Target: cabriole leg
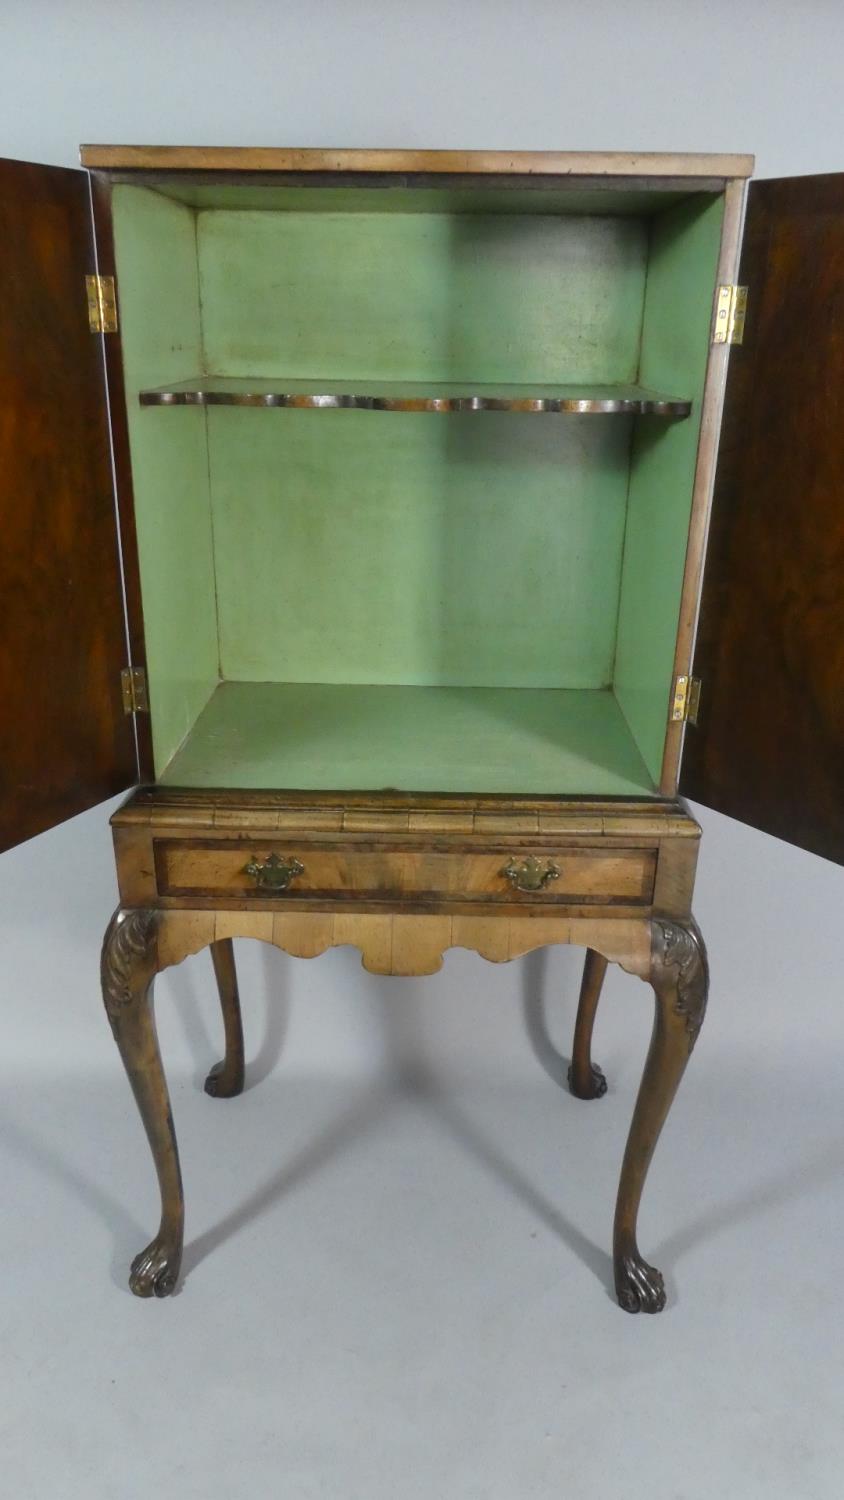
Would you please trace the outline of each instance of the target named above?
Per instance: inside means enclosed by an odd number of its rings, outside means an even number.
[[[636,1230],[639,1205],[653,1152],[703,1021],[708,993],[708,969],[704,943],[694,922],[684,925],[668,919],[654,919],[651,925],[651,957],[650,980],[655,993],[655,1018],[653,1034],[623,1160],[614,1227],[614,1262],[616,1290],[620,1306],[630,1312],[660,1312],[666,1303],[662,1274],[642,1259],[637,1244]]]
[[[244,1086],[244,1046],[241,1013],[232,939],[221,939],[211,944],[210,948],[223,1017],[225,1037],[225,1055],[223,1060],[214,1065],[205,1082],[205,1090],[210,1096],[227,1098],[240,1094]]]
[[[606,957],[589,948],[586,954],[573,1040],[572,1062],[568,1072],[568,1080],[571,1093],[581,1099],[595,1099],[606,1093],[607,1083],[604,1074],[591,1060],[591,1045],[594,1023],[608,962]]]
[[[176,1285],[182,1256],[184,1223],[184,1207],[179,1159],[168,1092],[160,1056],[152,1006],[152,987],[157,965],[157,937],[158,913],[149,909],[117,910],[104,937],[101,966],[102,989],[106,1009],[141,1115],[153,1155],[161,1193],[162,1211],[159,1233],[132,1262],[129,1285],[137,1296],[168,1296]]]

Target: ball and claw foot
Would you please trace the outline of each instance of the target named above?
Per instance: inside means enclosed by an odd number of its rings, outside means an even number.
[[[589,1079],[585,1087],[577,1085],[574,1069],[571,1065],[568,1070],[568,1081],[569,1089],[573,1096],[583,1100],[598,1099],[607,1093],[607,1080],[601,1069],[593,1063],[590,1067]]]
[[[177,1251],[158,1236],[136,1256],[131,1265],[129,1284],[131,1290],[136,1296],[165,1298],[174,1291],[178,1278],[182,1251]]]
[[[616,1267],[616,1292],[620,1307],[631,1313],[657,1313],[665,1309],[666,1295],[663,1277],[657,1268],[650,1265],[637,1255],[630,1255],[622,1258]]]
[[[229,1098],[239,1095],[243,1090],[244,1086],[244,1079],[242,1071],[238,1070],[232,1071],[228,1066],[226,1060],[222,1060],[212,1067],[204,1083],[204,1090],[210,1097]]]

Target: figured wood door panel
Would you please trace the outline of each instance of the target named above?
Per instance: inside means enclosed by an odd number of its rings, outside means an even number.
[[[0,501],[2,540],[0,554],[0,849],[11,847],[135,782],[137,765],[133,721],[123,713],[120,673],[126,662],[126,640],[100,337],[89,332],[84,276],[94,270],[87,177],[80,171],[0,160]]]
[[[680,790],[705,804],[830,859],[844,862],[844,174],[764,181],[751,185],[740,276],[750,291],[744,344],[732,349],[694,670],[702,684],[698,727],[686,731]]]

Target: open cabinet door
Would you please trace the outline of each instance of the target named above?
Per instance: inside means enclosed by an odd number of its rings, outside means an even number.
[[[680,785],[687,796],[822,856],[844,863],[844,174],[764,181],[751,185],[739,281],[749,286],[745,342],[731,351],[694,673],[702,681],[698,728],[687,728]]]
[[[89,331],[85,278],[94,268],[88,182],[84,172],[0,160],[0,549],[0,850],[36,834],[135,782],[137,765],[133,716],[123,711],[120,673],[126,662],[126,636],[110,452],[101,337]]]

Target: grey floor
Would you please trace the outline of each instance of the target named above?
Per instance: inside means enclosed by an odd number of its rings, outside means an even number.
[[[599,1050],[612,1082],[604,1101],[577,1103],[550,1077],[562,1068],[545,1030],[539,994],[549,975],[537,959],[522,966],[524,1005],[517,1024],[536,1054],[522,1079],[464,1081],[424,1066],[407,1073],[408,1046],[388,1046],[382,1070],[355,1078],[288,1076],[281,1025],[248,1007],[252,1087],[237,1101],[210,1101],[200,1089],[215,1043],[193,1012],[205,970],[185,968],[161,1009],[163,1038],[192,1032],[195,1067],[177,1069],[172,1084],[190,1210],[184,1284],[170,1302],[139,1302],[126,1290],[126,1267],[157,1219],[152,1172],[124,1080],[115,1066],[7,1076],[0,1095],[0,1155],[4,1205],[0,1416],[4,1494],[23,1500],[271,1495],[338,1500],[520,1500],[524,1497],[798,1500],[842,1495],[844,1347],[840,1301],[844,1215],[841,1073],[823,1057],[764,1051],[758,1070],[701,1042],[655,1162],[641,1224],[643,1249],[666,1271],[670,1305],[660,1318],[625,1316],[610,1297],[609,1225],[618,1164],[647,1033],[645,1008],[599,1019]],[[554,1030],[567,1032],[572,1005],[555,1003]],[[633,980],[622,980],[640,1003],[648,993]],[[465,959],[464,978],[483,971]]]

